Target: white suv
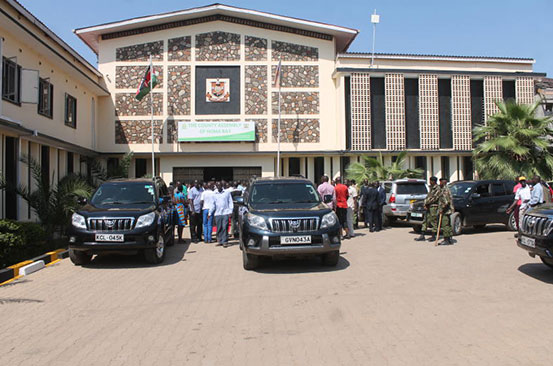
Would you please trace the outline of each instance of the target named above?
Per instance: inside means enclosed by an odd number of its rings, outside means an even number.
[[[386,204],[383,208],[383,221],[384,225],[388,225],[392,223],[398,218],[405,219],[411,203],[417,200],[426,198],[429,189],[425,180],[420,179],[405,178],[392,181],[381,182],[385,189],[386,193]]]

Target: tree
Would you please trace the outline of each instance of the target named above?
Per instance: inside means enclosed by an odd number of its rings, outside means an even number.
[[[489,117],[486,125],[479,126],[474,128],[474,141],[478,144],[473,153],[476,169],[480,178],[485,179],[513,179],[517,176],[524,175],[528,177],[538,175],[547,180],[553,178],[553,151],[551,143],[553,137],[552,120],[548,118],[539,118],[534,115],[539,105],[539,101],[531,105],[518,104],[514,101],[510,100],[505,102],[497,101],[495,103],[499,109],[498,113]]]
[[[99,182],[100,183],[106,181],[110,179],[123,178],[129,178],[129,170],[133,157],[133,152],[127,152],[115,167],[110,167],[106,169],[97,159],[91,158],[86,162],[90,165],[92,176],[88,178],[90,183],[95,185]]]
[[[380,153],[378,157],[364,156],[362,158],[363,162],[355,162],[350,164],[346,169],[346,174],[347,178],[356,180],[357,182],[361,182],[365,179],[370,181],[383,180],[392,180],[402,178],[423,178],[423,169],[404,169],[407,153],[404,151],[398,155],[396,160],[388,167],[384,163],[382,154]]]

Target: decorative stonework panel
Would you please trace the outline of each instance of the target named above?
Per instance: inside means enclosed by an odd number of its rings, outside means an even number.
[[[115,121],[115,144],[144,144],[148,143],[151,144],[151,120],[136,120],[134,121]],[[163,143],[163,135],[162,137],[163,123],[161,120],[154,120],[154,137],[155,143]]]
[[[245,114],[266,114],[267,112],[268,95],[267,74],[267,66],[263,65],[245,65]]]
[[[319,114],[319,92],[281,92],[281,114]],[[278,114],[278,92],[272,92],[272,114]]]
[[[167,143],[174,143],[178,141],[178,121],[190,122],[190,120],[180,120],[168,119],[167,122]]]
[[[420,132],[420,146],[422,150],[435,150],[439,149],[439,114],[438,79],[437,75],[425,74],[421,74],[419,77],[419,110]]]
[[[370,75],[362,73],[353,73],[351,77],[351,124],[352,150],[363,151],[367,151],[371,149],[371,120],[370,97]]]
[[[168,61],[190,61],[191,57],[191,36],[187,36],[183,37],[175,38],[168,40]]]
[[[163,61],[163,41],[157,41],[148,43],[140,44],[119,48],[116,49],[116,61],[148,61],[151,54],[153,61]]]
[[[267,39],[250,36],[245,36],[245,61],[267,61]]]
[[[281,142],[298,143],[315,143],[320,142],[320,128],[319,119],[281,119]],[[278,120],[273,118],[272,125],[272,138],[273,142],[277,142],[277,128]]]
[[[386,131],[387,149],[394,151],[404,150],[406,145],[405,126],[405,103],[404,82],[404,78],[403,74],[385,74],[385,91]]]
[[[117,93],[115,100],[116,116],[145,116],[151,114],[150,103],[150,95],[145,96],[141,101],[135,100],[135,93]],[[163,93],[153,93],[153,97],[154,115],[162,115],[163,97]]]
[[[471,111],[470,75],[452,75],[451,81],[452,83],[452,118],[453,146],[454,150],[472,150],[472,136]]]
[[[289,65],[281,65],[281,87],[319,87],[319,67],[315,65],[311,66]],[[273,64],[271,73],[272,77],[272,83],[275,83],[276,70],[277,66]]]
[[[531,77],[517,77],[516,80],[516,99],[517,103],[522,104],[534,104],[534,79]]]
[[[191,73],[190,66],[168,66],[168,88],[167,92],[168,114],[173,115],[189,115],[191,112]]]
[[[246,119],[246,122],[255,122],[256,138],[256,142],[266,143],[268,140],[268,124],[266,119]]]
[[[319,56],[318,53],[318,48],[311,47],[284,42],[276,41],[272,41],[271,45],[272,47],[272,60],[276,61],[280,60],[285,61],[318,61]]]
[[[196,35],[196,61],[236,61],[240,60],[240,34],[221,32],[210,32]]]
[[[139,86],[147,70],[148,66],[142,66],[116,66],[116,89],[137,89]],[[156,88],[163,88],[163,66],[154,66],[154,72],[157,73],[158,85],[157,83]]]
[[[503,101],[502,78],[499,76],[484,76],[484,95],[485,121],[487,122],[489,116],[493,115],[499,112],[499,108],[495,104],[496,101]]]

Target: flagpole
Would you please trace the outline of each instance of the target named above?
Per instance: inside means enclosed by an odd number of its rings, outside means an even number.
[[[278,79],[278,107],[277,138],[277,177],[280,177],[281,172],[280,167],[281,162],[280,158],[281,142],[281,78],[280,74],[283,70],[278,70],[279,74],[277,75]],[[279,67],[281,67],[281,60],[279,57]]]
[[[152,177],[154,180],[155,176],[155,164],[154,141],[154,118],[153,95],[152,84],[154,72],[153,67],[152,57],[151,54],[149,59],[150,65],[150,101],[151,123],[151,137],[152,159]]]

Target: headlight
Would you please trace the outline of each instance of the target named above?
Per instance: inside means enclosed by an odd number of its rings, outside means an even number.
[[[154,221],[156,217],[156,216],[155,212],[150,212],[150,213],[143,215],[139,217],[135,226],[135,228],[146,227],[151,225]]]
[[[321,225],[320,228],[322,229],[329,228],[333,226],[338,222],[337,217],[335,213],[333,212],[331,212],[325,215],[324,215],[321,221]]]
[[[247,216],[247,220],[250,226],[262,230],[268,230],[268,228],[265,220],[263,217],[249,213]]]
[[[84,229],[86,229],[86,222],[84,217],[83,216],[76,213],[73,213],[72,218],[72,225],[77,228]]]

